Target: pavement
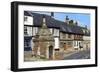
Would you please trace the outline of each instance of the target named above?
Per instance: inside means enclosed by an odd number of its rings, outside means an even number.
[[[83,50],[81,51],[74,52],[67,54],[65,52],[64,56],[64,60],[79,59],[90,59],[90,50]]]
[[[90,59],[90,50],[80,50],[78,51],[72,51],[66,52],[62,52],[63,56],[63,58],[61,59],[66,60],[80,59]],[[38,56],[32,56],[32,51],[24,51],[24,61],[30,61],[28,62],[35,61],[48,61],[48,59]]]
[[[35,56],[32,56],[32,51],[24,51],[24,61],[31,61],[29,62],[34,61],[47,61],[47,59],[43,57],[37,56],[39,55]]]
[[[34,61],[47,61],[47,59],[43,59],[38,56],[37,57],[33,56],[34,57],[26,57],[25,56],[24,61],[31,61],[29,62]]]

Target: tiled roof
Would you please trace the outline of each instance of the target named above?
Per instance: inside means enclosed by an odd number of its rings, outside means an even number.
[[[82,30],[84,30],[83,34],[84,32],[84,35],[89,36],[90,36],[90,30],[86,29],[88,28],[81,27]]]
[[[45,16],[46,20],[47,27],[50,28],[57,28],[61,27],[57,25],[59,25],[57,21],[53,18],[51,18],[51,16],[46,15],[42,14],[32,13],[32,14],[34,18],[34,19],[33,23],[35,27],[41,27],[43,23],[43,16]]]
[[[24,11],[24,15],[28,16],[32,16],[31,12],[29,11]]]
[[[31,13],[29,11],[25,11],[24,12],[25,15],[31,15],[33,16],[34,17],[33,22],[34,25],[32,26],[37,27],[41,27],[43,22],[43,16],[45,16],[46,20],[46,24],[48,28],[57,28],[58,29],[59,28],[61,32],[72,34],[79,34],[83,35],[87,35],[89,34],[84,34],[82,30],[82,27],[74,25],[70,25],[62,21],[57,20],[48,15],[35,13],[31,12],[32,13],[30,14]],[[27,14],[28,12],[29,12],[29,13],[29,14]]]

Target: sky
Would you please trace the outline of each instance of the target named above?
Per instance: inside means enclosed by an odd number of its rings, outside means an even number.
[[[54,12],[54,18],[61,21],[65,21],[66,16],[69,16],[67,17],[71,20],[77,21],[78,22],[80,26],[86,26],[86,24],[89,29],[90,27],[90,14],[80,13],[66,13],[58,12]],[[51,13],[49,12],[35,12],[37,13],[49,15],[51,15]]]

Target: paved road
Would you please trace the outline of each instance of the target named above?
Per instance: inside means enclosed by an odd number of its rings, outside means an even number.
[[[90,50],[83,50],[85,51],[80,51],[76,53],[74,53],[68,56],[64,55],[64,60],[73,59],[90,59]]]

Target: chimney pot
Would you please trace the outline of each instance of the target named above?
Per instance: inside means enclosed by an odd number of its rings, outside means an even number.
[[[68,16],[66,16],[66,20],[69,20]]]
[[[54,12],[51,12],[51,17],[54,17]]]
[[[68,25],[69,24],[69,20],[68,16],[66,16],[65,21]]]

